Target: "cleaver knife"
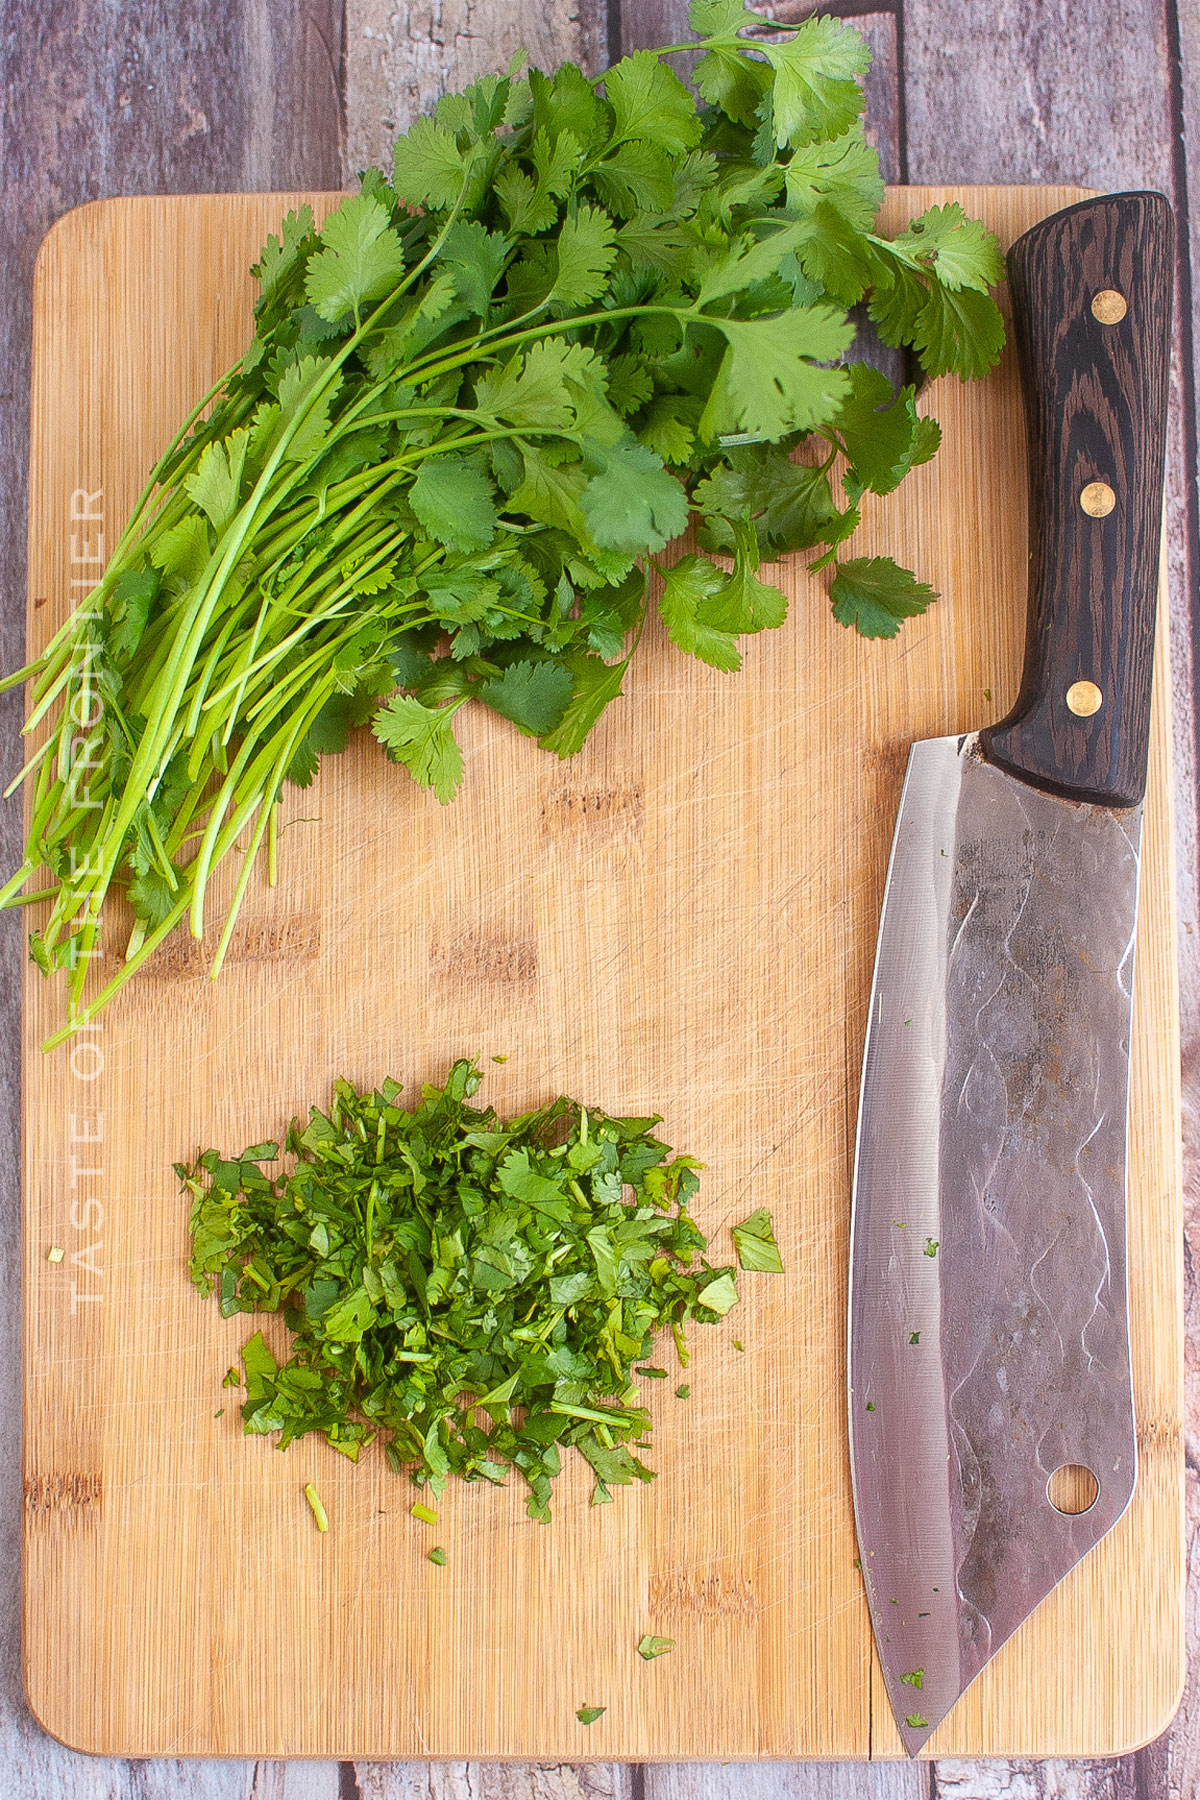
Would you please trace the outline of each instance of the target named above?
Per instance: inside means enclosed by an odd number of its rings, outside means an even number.
[[[1126,1292],[1126,1135],[1132,987],[1160,543],[1172,277],[1172,216],[1163,195],[1130,192],[1090,199],[1046,219],[1019,239],[1007,258],[1030,449],[1031,551],[1024,676],[1013,712],[990,729],[917,743],[910,754],[885,890],[866,1036],[854,1176],[849,1321],[849,1410],[854,1500],[861,1562],[886,1689],[907,1752],[915,1755],[992,1655],[1127,1509],[1137,1475]]]

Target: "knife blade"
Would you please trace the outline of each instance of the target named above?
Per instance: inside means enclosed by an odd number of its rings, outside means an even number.
[[[1031,554],[1024,675],[1013,712],[991,728],[914,745],[902,793],[883,905],[864,1050],[853,1194],[848,1358],[850,1447],[860,1557],[886,1690],[907,1752],[914,1756],[989,1659],[1127,1508],[1137,1475],[1125,1275],[1126,1138],[1132,982],[1160,540],[1172,277],[1172,216],[1163,195],[1133,192],[1093,198],[1042,221],[1017,242],[1007,258],[1029,439]]]

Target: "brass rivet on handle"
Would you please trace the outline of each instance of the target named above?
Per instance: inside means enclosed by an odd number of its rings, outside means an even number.
[[[1093,518],[1102,518],[1111,513],[1116,505],[1116,496],[1114,490],[1104,481],[1094,481],[1087,484],[1082,490],[1079,497],[1079,504],[1084,512]]]
[[[1096,293],[1091,303],[1091,310],[1095,318],[1100,322],[1107,325],[1118,323],[1126,316],[1128,309],[1126,298],[1116,289],[1104,289]]]
[[[1094,682],[1085,679],[1077,681],[1068,688],[1066,695],[1067,706],[1072,713],[1080,717],[1089,717],[1098,712],[1103,703],[1103,695],[1101,690]]]

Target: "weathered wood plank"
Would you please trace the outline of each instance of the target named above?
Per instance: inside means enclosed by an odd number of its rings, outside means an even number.
[[[1194,298],[1190,276],[1189,224],[1200,223],[1200,113],[1195,98],[1200,69],[1200,7],[1184,0],[1177,20],[1172,6],[1129,0],[1106,9],[1101,30],[1093,10],[976,0],[950,7],[942,0],[905,0],[905,72],[909,178],[990,182],[1075,180],[1098,188],[1157,187],[1176,202],[1181,241],[1176,358],[1170,423],[1168,500],[1177,836],[1182,930],[1181,991],[1188,1207],[1189,1273],[1200,1267],[1200,1203],[1195,1176],[1200,1160],[1200,972],[1194,952],[1197,920],[1196,670],[1194,664],[1196,555]],[[1200,1794],[1200,1688],[1194,1671],[1174,1730],[1138,1755],[1111,1762],[1023,1764],[939,1763],[935,1791],[964,1800],[1051,1795],[1091,1800],[1135,1793]],[[1200,1602],[1196,1581],[1200,1551],[1200,1373],[1193,1348],[1189,1384],[1189,1531],[1192,1571],[1189,1638],[1194,1658],[1200,1643]],[[1180,28],[1185,52],[1182,93],[1191,182],[1185,186],[1173,151],[1179,129],[1175,34]],[[1192,1345],[1200,1318],[1200,1297],[1192,1278],[1187,1303]]]
[[[644,1771],[644,1800],[926,1800],[930,1792],[930,1765],[919,1763],[765,1763],[761,1764],[712,1764],[648,1765]]]
[[[0,666],[11,669],[23,660],[25,533],[31,272],[40,240],[55,217],[84,200],[114,193],[338,185],[341,165],[341,8],[339,0],[231,0],[220,8],[191,0],[170,7],[106,0],[47,7],[16,0],[6,11],[0,110],[0,492]],[[22,1692],[16,1591],[8,1582],[0,1599],[0,1790],[75,1800],[337,1800],[337,1768],[331,1764],[123,1763],[78,1755],[47,1737],[28,1712]],[[23,934],[15,914],[0,921],[0,1292],[0,1558],[9,1569],[19,1562],[20,1497],[19,1088],[14,1058]],[[19,693],[0,705],[0,763],[7,778],[18,766]],[[11,869],[19,858],[20,807],[11,802],[0,811],[0,863]]]
[[[602,1763],[581,1765],[484,1763],[460,1762],[421,1764],[360,1763],[354,1766],[355,1787],[345,1781],[338,1800],[633,1800],[637,1771],[633,1765]]]
[[[354,177],[366,166],[388,166],[393,138],[446,91],[459,87],[480,74],[503,69],[516,51],[525,50],[534,66],[551,67],[571,59],[590,71],[604,66],[607,48],[607,18],[602,0],[562,0],[557,4],[533,8],[517,0],[346,0],[346,176]]]

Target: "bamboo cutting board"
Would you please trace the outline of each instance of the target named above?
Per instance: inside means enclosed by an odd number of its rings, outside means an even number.
[[[868,512],[855,553],[894,552],[944,595],[892,645],[866,643],[833,624],[825,596],[797,557],[776,574],[793,595],[787,627],[747,641],[744,672],[730,677],[680,657],[652,627],[626,688],[582,754],[564,765],[478,709],[463,721],[465,789],[445,810],[361,740],[291,800],[276,891],[253,890],[221,981],[207,983],[201,949],[180,937],[70,1048],[38,1053],[60,1003],[35,972],[26,981],[26,1680],[34,1713],[67,1744],[112,1755],[631,1759],[844,1758],[897,1755],[856,1564],[844,1422],[844,1324],[850,1164],[862,1030],[887,851],[909,741],[993,721],[1015,694],[1023,635],[1026,524],[1023,427],[1009,353],[985,384],[935,383],[926,400],[946,431],[941,454]],[[451,1486],[435,1533],[409,1517],[412,1490],[372,1451],[356,1466],[311,1439],[285,1453],[241,1434],[236,1395],[220,1383],[254,1321],[224,1321],[186,1278],[187,1223],[171,1164],[205,1144],[236,1152],[328,1095],[332,1079],[422,1081],[475,1052],[488,1072],[481,1099],[515,1112],[563,1090],[612,1110],[663,1111],[667,1140],[708,1164],[695,1214],[724,1259],[727,1225],[761,1204],[772,1208],[787,1274],[742,1278],[743,1302],[722,1328],[694,1332],[689,1402],[654,1392],[656,1483],[591,1510],[589,1471],[567,1464],[549,1526],[528,1522],[519,1487]],[[1129,1257],[1141,1468],[1126,1518],[1007,1645],[930,1743],[934,1755],[1102,1755],[1153,1737],[1174,1711],[1183,1676],[1179,1110],[1165,653],[1160,651],[1137,977]],[[195,399],[246,344],[253,287],[244,270],[295,195],[101,201],[66,215],[43,246],[36,279],[30,546],[30,647],[42,643],[114,541],[154,455]],[[1082,191],[1021,188],[960,194],[1007,241]],[[890,225],[950,194],[911,188],[890,194]],[[644,1631],[674,1637],[675,1651],[647,1665],[635,1652]],[[315,1482],[332,1523],[319,1535],[303,1496]],[[583,1703],[608,1708],[589,1729],[574,1718]]]

